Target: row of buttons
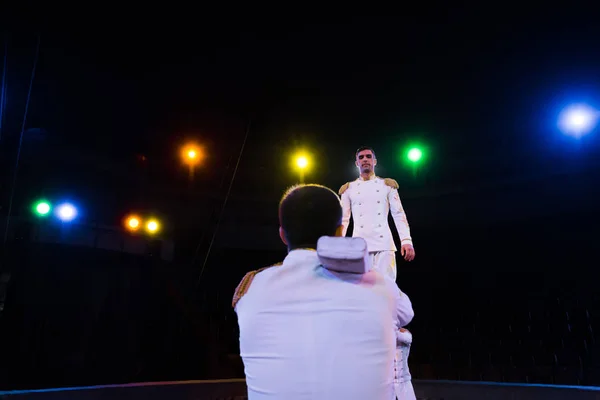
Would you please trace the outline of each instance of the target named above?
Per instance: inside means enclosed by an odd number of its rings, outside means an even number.
[[[376,192],[379,192],[381,190],[377,189]],[[360,192],[358,192],[356,193],[360,195]]]
[[[359,202],[358,205],[361,206],[362,206],[362,202]],[[379,216],[381,216],[381,212],[380,212],[376,214]],[[363,229],[364,227],[364,225],[361,225],[360,228]],[[376,192],[380,192],[380,190],[378,189],[376,189]],[[378,200],[377,203],[379,204],[382,202]],[[381,235],[380,234],[380,238],[382,238],[385,236]],[[378,227],[382,227],[381,223],[380,225],[379,223]],[[358,215],[361,217],[363,217],[363,214]],[[359,186],[360,186],[360,182],[356,185]],[[357,192],[358,195],[360,195],[360,192]],[[375,180],[376,183],[379,181]]]
[[[382,202],[378,200],[377,203],[381,203]],[[359,203],[359,205],[362,205],[362,203]]]

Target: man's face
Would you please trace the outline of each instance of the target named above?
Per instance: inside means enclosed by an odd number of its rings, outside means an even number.
[[[363,150],[357,154],[356,159],[356,165],[359,169],[361,174],[364,173],[368,174],[372,173],[377,162],[372,151],[370,150]]]

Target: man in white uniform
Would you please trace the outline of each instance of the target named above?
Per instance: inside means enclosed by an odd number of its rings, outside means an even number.
[[[304,399],[317,400],[345,399],[352,400],[391,400],[394,395],[394,374],[393,365],[396,343],[396,331],[410,321],[414,315],[410,299],[399,290],[396,284],[377,271],[355,274],[329,271],[322,266],[315,250],[318,239],[323,236],[340,236],[342,212],[339,197],[329,189],[316,185],[303,185],[290,189],[283,197],[279,205],[280,235],[289,252],[283,263],[248,273],[236,289],[232,304],[237,314],[240,333],[240,352],[244,363],[249,400],[271,399],[290,400]]]
[[[343,185],[339,191],[342,200],[343,212],[342,224],[343,228],[342,235],[346,235],[351,215],[354,220],[354,227],[353,236],[365,238],[372,261],[373,268],[396,280],[396,261],[395,256],[396,248],[388,222],[388,214],[391,213],[401,241],[401,253],[406,261],[412,261],[415,256],[409,225],[398,192],[398,184],[394,179],[377,177],[374,172],[377,161],[373,148],[361,147],[356,152],[356,165],[360,172],[358,179]]]

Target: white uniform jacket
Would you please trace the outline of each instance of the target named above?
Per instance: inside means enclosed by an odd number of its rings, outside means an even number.
[[[244,364],[249,400],[277,399],[284,400],[297,400],[301,399],[322,400],[342,399],[351,400],[388,400],[394,396],[394,372],[392,368],[396,345],[396,331],[411,320],[414,314],[410,300],[393,282],[376,271],[359,274],[333,272],[322,267],[315,250],[292,250],[282,264],[247,274],[238,287],[232,303],[237,314],[240,333],[240,351]],[[389,317],[396,314],[396,321]]]
[[[408,243],[412,244],[409,225],[397,190],[398,186],[397,182],[393,179],[374,176],[368,180],[360,179],[347,183],[340,188],[340,192],[343,209],[342,223],[343,227],[343,235],[345,235],[352,215],[354,220],[354,226],[353,237],[362,237],[367,241],[368,252],[397,251],[388,222],[388,214],[391,213],[402,244]]]

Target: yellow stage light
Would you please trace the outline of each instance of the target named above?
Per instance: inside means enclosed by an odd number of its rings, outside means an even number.
[[[149,233],[154,234],[158,232],[160,228],[160,225],[158,221],[154,219],[150,219],[146,224],[146,229]]]

